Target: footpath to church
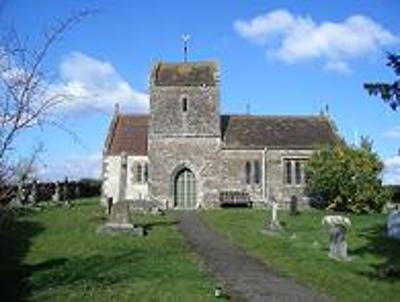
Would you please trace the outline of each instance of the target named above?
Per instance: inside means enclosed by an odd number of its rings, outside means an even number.
[[[195,211],[177,211],[176,216],[178,220],[178,228],[183,234],[189,244],[205,263],[208,269],[218,283],[222,285],[223,289],[228,292],[229,297],[233,301],[307,301],[332,301],[331,299],[299,284],[290,279],[280,276],[259,260],[254,257],[247,254],[243,249],[232,244],[226,239],[209,228],[201,219]]]

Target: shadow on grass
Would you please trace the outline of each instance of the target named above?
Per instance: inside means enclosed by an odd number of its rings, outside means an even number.
[[[143,226],[146,230],[150,230],[155,227],[170,226],[178,224],[178,221],[176,220],[172,220],[170,221],[156,221],[139,224]]]
[[[130,251],[116,252],[109,255],[97,254],[85,257],[72,257],[68,259],[62,258],[50,260],[55,265],[39,264],[40,267],[47,268],[35,273],[35,278],[31,285],[31,289],[35,292],[46,291],[50,288],[55,289],[62,287],[75,288],[84,286],[85,287],[101,288],[105,286],[109,286],[124,281],[135,281],[131,279],[149,278],[149,271],[136,267],[135,263],[140,263],[147,255],[145,251]],[[159,275],[156,272],[154,276]]]
[[[352,251],[354,255],[362,256],[366,254],[371,254],[383,259],[382,263],[376,264],[371,264],[372,272],[361,272],[361,274],[366,275],[370,278],[389,281],[395,281],[400,280],[400,241],[391,238],[386,235],[386,224],[378,224],[361,231],[359,235],[365,239],[366,239],[366,243],[361,247]]]
[[[30,274],[31,269],[22,263],[24,258],[28,252],[31,245],[32,238],[42,232],[44,228],[41,224],[24,219],[28,212],[2,211],[0,214],[0,301],[17,301],[24,300],[30,293],[29,287],[26,281]],[[35,269],[43,269],[39,267]],[[52,264],[45,264],[47,266]]]

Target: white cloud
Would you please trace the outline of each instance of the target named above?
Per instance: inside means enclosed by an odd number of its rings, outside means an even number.
[[[62,93],[71,96],[68,101],[63,103],[58,109],[70,112],[98,110],[108,112],[113,109],[116,103],[119,103],[124,110],[139,112],[143,112],[148,111],[149,101],[148,95],[138,91],[131,87],[128,82],[123,79],[109,62],[101,61],[86,55],[79,52],[72,52],[63,61],[60,66],[60,82],[51,86],[51,94]]]
[[[384,160],[384,165],[385,167],[383,173],[383,183],[386,184],[400,184],[400,156],[395,156]]]
[[[325,70],[330,71],[331,71],[342,74],[347,75],[351,74],[352,72],[350,68],[347,63],[338,61],[339,62],[330,62],[328,61],[324,67]]]
[[[310,16],[295,16],[283,8],[248,20],[238,20],[234,22],[234,28],[239,35],[248,40],[264,46],[269,57],[273,57],[286,63],[294,63],[311,59],[321,59],[325,61],[325,69],[345,73],[351,71],[346,61],[373,53],[382,47],[398,43],[400,39],[382,26],[366,16],[358,15],[350,16],[341,23],[329,22],[316,23]]]
[[[66,177],[72,180],[75,179],[75,180],[83,178],[94,178],[99,179],[101,174],[101,169],[102,155],[99,151],[98,153],[90,154],[85,156],[65,158],[61,161],[51,163],[44,165],[39,165],[38,170],[38,175],[40,179],[45,180],[62,180]]]
[[[385,138],[394,139],[400,139],[400,126],[395,126],[388,130],[383,134]]]

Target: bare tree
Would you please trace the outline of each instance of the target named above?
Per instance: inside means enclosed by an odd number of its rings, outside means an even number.
[[[65,33],[87,16],[91,15],[95,12],[86,10],[77,13],[68,18],[57,22],[43,32],[42,41],[39,46],[33,47],[24,40],[14,28],[7,28],[0,37],[0,202],[10,194],[4,188],[8,187],[10,180],[19,181],[25,178],[35,164],[39,149],[34,151],[25,160],[23,165],[15,156],[15,143],[21,134],[35,127],[41,127],[52,122],[49,114],[54,108],[62,103],[70,100],[74,96],[52,89],[48,79],[48,73],[45,68],[45,62],[52,47]]]

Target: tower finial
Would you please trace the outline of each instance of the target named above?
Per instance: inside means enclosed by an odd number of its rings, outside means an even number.
[[[190,35],[188,34],[184,34],[183,33],[182,38],[184,45],[184,50],[183,48],[184,54],[184,61],[186,64],[188,57],[188,43],[190,39]]]
[[[120,108],[118,107],[120,107],[118,102],[116,103],[115,104],[114,111],[114,115],[118,115],[120,110]]]
[[[329,104],[325,104],[325,113],[328,117],[330,115],[330,111]]]

